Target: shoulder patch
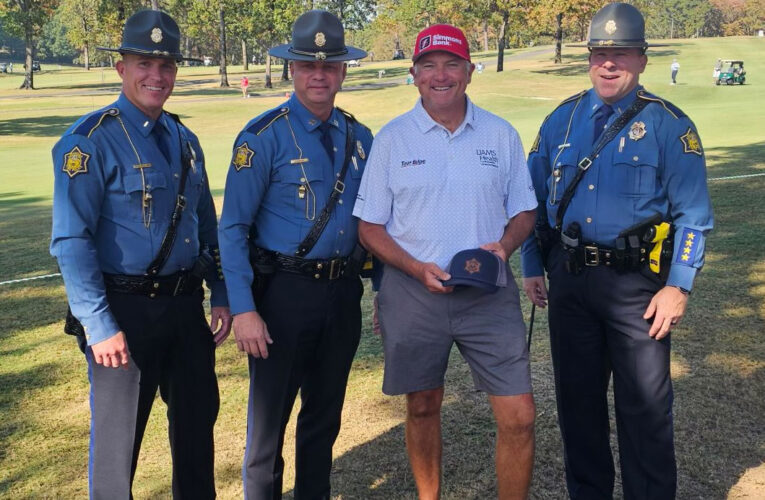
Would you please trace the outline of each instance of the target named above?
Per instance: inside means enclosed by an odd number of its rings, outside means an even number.
[[[71,150],[64,155],[63,160],[62,171],[66,173],[71,178],[75,177],[78,174],[84,174],[88,173],[88,162],[91,155],[83,152],[78,146],[74,146]]]
[[[263,115],[254,123],[247,128],[246,131],[255,135],[259,135],[273,124],[279,118],[288,114],[289,112],[289,107],[283,106],[267,112]]]
[[[537,134],[535,139],[528,153],[529,154],[535,153],[539,151],[539,146],[541,138],[541,129]]]
[[[251,149],[250,149],[247,142],[244,143],[235,149],[232,161],[232,164],[237,172],[245,168],[252,168],[252,159],[256,153]]]
[[[684,153],[694,153],[702,157],[703,152],[699,137],[695,131],[690,127],[689,127],[684,135],[680,136],[680,141],[682,142],[684,149]]]
[[[678,119],[687,116],[678,107],[674,105],[670,102],[658,97],[643,90],[639,90],[637,93],[637,97],[651,102],[655,102],[661,104],[664,109],[671,115],[676,119]]]
[[[94,130],[98,128],[107,116],[113,116],[115,117],[119,115],[119,110],[116,108],[108,108],[100,112],[93,113],[82,121],[76,128],[72,130],[71,134],[81,135],[86,137],[90,137]]]

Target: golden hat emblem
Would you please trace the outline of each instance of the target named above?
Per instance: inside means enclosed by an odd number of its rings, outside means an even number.
[[[154,27],[152,31],[150,37],[152,41],[156,43],[160,43],[161,42],[163,38],[163,34],[161,29],[157,27]]]
[[[617,30],[617,26],[614,20],[609,20],[605,25],[604,29],[609,35],[613,35]]]
[[[466,261],[465,266],[465,271],[466,271],[470,274],[474,274],[480,272],[481,263],[476,259],[474,258],[470,258],[472,259]]]
[[[323,32],[317,32],[314,39],[316,47],[322,47],[324,46],[326,42],[326,38]]]
[[[356,146],[359,158],[363,160],[365,159],[366,155],[361,142],[362,141],[358,140],[356,142]]]
[[[644,122],[638,121],[632,124],[629,131],[629,138],[635,141],[637,141],[644,137],[646,132],[646,128]]]
[[[64,160],[62,170],[71,178],[78,174],[88,172],[87,166],[90,155],[81,151],[77,145],[74,148],[64,155]]]

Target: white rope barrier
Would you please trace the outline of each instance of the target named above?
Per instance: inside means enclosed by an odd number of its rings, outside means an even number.
[[[61,273],[54,273],[50,274],[32,277],[12,280],[4,281],[0,282],[0,286],[19,283],[48,278],[61,276]]]

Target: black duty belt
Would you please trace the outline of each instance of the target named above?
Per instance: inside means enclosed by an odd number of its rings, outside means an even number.
[[[179,272],[171,275],[150,277],[144,276],[110,274],[104,273],[104,281],[107,291],[121,293],[144,295],[150,298],[154,298],[158,296],[173,296],[192,295],[202,287],[202,279],[187,272]]]
[[[595,267],[601,265],[607,266],[623,270],[632,270],[637,269],[648,260],[648,246],[646,245],[634,250],[620,250],[615,248],[603,246],[593,243],[584,243],[579,249],[572,252],[573,248],[563,244],[564,249],[571,253],[579,266],[590,267]]]
[[[304,275],[319,280],[335,280],[344,276],[344,272],[348,263],[348,257],[341,257],[327,260],[317,259],[307,259],[285,255],[275,252],[263,251],[272,258],[276,265],[277,269],[287,272]]]

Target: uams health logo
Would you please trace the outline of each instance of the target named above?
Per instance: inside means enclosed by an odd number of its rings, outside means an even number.
[[[486,166],[490,166],[498,169],[498,156],[496,150],[490,149],[476,149],[476,154],[478,158],[481,165]]]

